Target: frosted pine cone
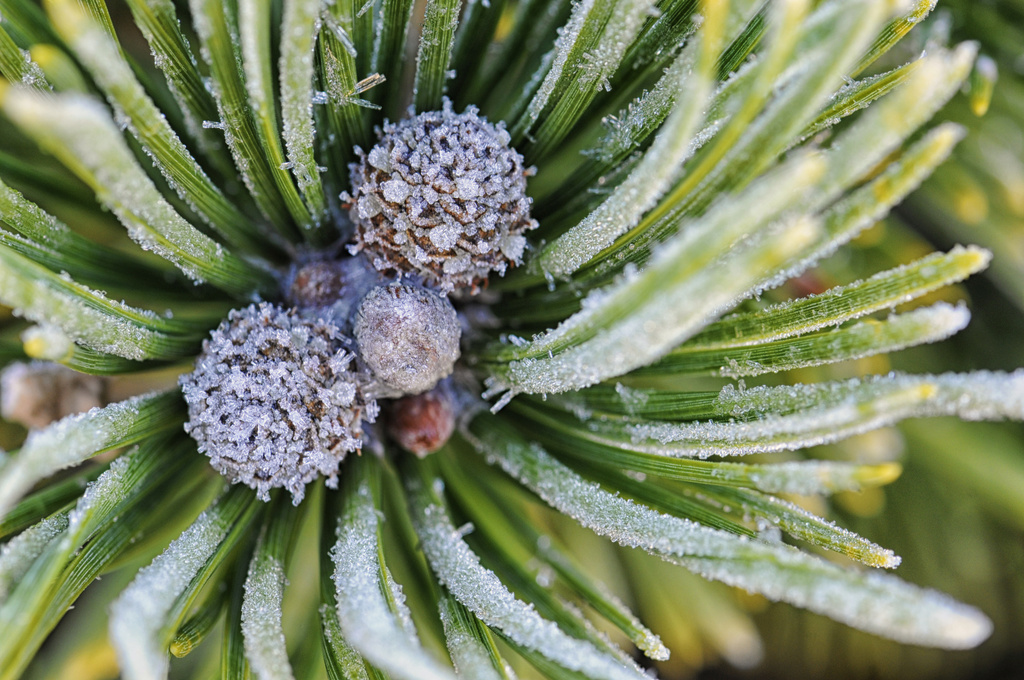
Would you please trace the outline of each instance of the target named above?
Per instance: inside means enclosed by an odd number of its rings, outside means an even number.
[[[467,288],[476,293],[493,271],[503,275],[509,265],[520,264],[526,244],[523,233],[538,226],[529,214],[531,199],[525,195],[526,178],[533,170],[523,168],[522,156],[509,147],[510,136],[501,124],[491,125],[472,107],[457,115],[446,99],[442,111],[425,112],[413,118],[385,125],[379,142],[368,154],[357,148],[361,161],[350,166],[353,186],[350,215],[356,226],[356,251],[367,250],[377,270],[419,275],[426,284],[446,292]]]
[[[284,487],[290,491],[296,504],[303,499],[305,484],[324,474],[330,487],[336,484],[338,468],[347,453],[361,448],[361,419],[374,420],[377,403],[365,400],[360,389],[361,377],[355,372],[349,344],[332,323],[308,319],[265,302],[232,312],[204,345],[193,372],[180,379],[190,418],[185,428],[211,460],[213,467],[234,482],[241,482],[257,490],[259,499],[268,500],[270,488]]]

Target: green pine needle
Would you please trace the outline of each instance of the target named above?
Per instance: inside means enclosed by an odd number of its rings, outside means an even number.
[[[67,675],[86,656],[97,676],[410,679],[495,678],[679,678],[722,662],[802,678],[820,658],[849,659],[849,677],[916,677],[969,660],[1014,653],[1024,486],[1020,431],[997,421],[1024,421],[1023,346],[1015,339],[1024,293],[1019,224],[1024,224],[1020,0],[985,3],[879,0],[280,0],[84,0],[0,1],[0,445],[0,546],[0,679]],[[382,362],[442,376],[422,394],[386,374]],[[375,300],[398,311],[413,297],[427,310],[388,312],[368,330]],[[970,278],[987,270],[1008,300]],[[827,637],[792,630],[833,625]]]

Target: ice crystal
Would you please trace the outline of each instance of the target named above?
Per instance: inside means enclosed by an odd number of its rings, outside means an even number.
[[[39,556],[68,526],[68,514],[60,513],[44,520],[23,532],[0,548],[0,603],[4,602],[12,589],[28,571]]]
[[[441,667],[423,651],[416,635],[408,626],[408,612],[403,605],[397,615],[389,606],[384,592],[391,590],[390,576],[382,585],[377,534],[379,521],[368,484],[361,484],[349,500],[349,504],[341,516],[337,533],[338,538],[330,554],[335,567],[332,577],[339,604],[336,614],[346,639],[358,648],[364,657],[379,667],[399,677],[417,677],[426,680],[452,680],[453,674]]]
[[[169,666],[166,650],[157,641],[161,624],[176,600],[214,552],[229,530],[229,524],[219,512],[220,505],[202,513],[194,523],[148,566],[139,571],[132,583],[111,606],[110,623],[112,643],[118,651],[120,663],[126,678],[150,680],[165,677]]]
[[[440,581],[466,606],[488,625],[497,628],[518,644],[538,652],[569,669],[581,672],[590,677],[605,680],[641,680],[645,677],[639,669],[621,663],[613,657],[602,653],[588,643],[568,636],[553,623],[540,617],[532,606],[519,600],[501,582],[495,574],[481,565],[478,556],[472,552],[441,506],[429,503],[424,489],[418,487],[411,490],[418,509],[415,519],[418,533],[425,553]]]
[[[286,580],[282,565],[272,557],[263,556],[258,560],[254,560],[245,583],[245,595],[242,606],[242,628],[247,656],[251,661],[254,675],[261,680],[280,679],[293,679],[294,675],[287,659],[284,631],[281,623],[282,615],[281,606]]]

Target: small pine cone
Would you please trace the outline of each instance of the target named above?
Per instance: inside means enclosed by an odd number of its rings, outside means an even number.
[[[350,166],[353,185],[350,215],[357,228],[354,251],[367,250],[377,270],[419,276],[425,284],[447,293],[460,288],[476,293],[494,271],[503,276],[508,266],[520,264],[526,244],[524,232],[538,226],[528,213],[532,200],[525,195],[526,178],[533,170],[524,168],[522,156],[509,146],[510,136],[501,124],[491,125],[471,106],[462,114],[455,114],[446,99],[442,111],[426,112],[398,123],[386,123],[379,142],[367,155],[357,148],[361,161]]]
[[[398,396],[421,393],[432,388],[437,382],[451,373],[460,354],[461,329],[455,309],[447,298],[424,288],[407,284],[394,283],[373,288],[360,303],[354,320],[354,333],[360,356],[385,391],[381,396]]]
[[[332,487],[336,485],[339,465],[347,453],[361,448],[361,419],[374,420],[378,405],[362,395],[363,376],[355,372],[351,344],[332,323],[300,317],[299,313],[266,303],[234,311],[206,340],[193,372],[179,379],[190,415],[185,428],[211,460],[213,467],[233,482],[241,482],[257,490],[260,500],[269,500],[269,489],[282,486],[291,492],[295,505],[303,498],[306,484],[324,474]]]

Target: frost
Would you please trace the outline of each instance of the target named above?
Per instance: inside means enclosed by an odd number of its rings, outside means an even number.
[[[982,372],[918,376],[899,373],[818,384],[751,388],[741,391],[729,386],[721,391],[714,408],[723,418],[734,418],[737,422],[705,422],[677,423],[652,421],[629,424],[624,428],[631,438],[623,440],[615,436],[620,430],[599,423],[580,435],[631,450],[656,455],[706,458],[713,455],[740,455],[790,450],[829,443],[887,426],[911,417],[955,416],[968,420],[1024,420],[1024,369],[1013,373]]]
[[[905,82],[892,93],[870,108],[838,137],[828,152],[829,166],[821,185],[821,193],[814,196],[822,206],[832,201],[839,193],[869,171],[919,127],[933,116],[957,91],[969,72],[977,52],[977,45],[963,44],[951,51],[937,50],[921,58],[917,66]]]
[[[818,187],[802,208],[813,211],[822,210],[879,163],[948,100],[967,76],[976,51],[976,46],[965,44],[952,51],[938,50],[922,58],[912,74],[889,96],[870,108],[839,136],[825,155],[827,170]],[[763,282],[751,290],[751,296],[777,286],[800,273],[847,242],[861,230],[886,214],[888,209],[920,182],[948,152],[961,135],[948,125],[934,130],[904,155],[905,168],[898,162],[891,165],[881,178],[858,190],[825,213],[826,238],[795,260],[769,273]],[[809,71],[796,77],[773,106],[774,116],[765,116],[749,129],[724,162],[743,157],[767,138],[771,118],[792,115],[791,108],[802,107],[803,88],[813,85],[813,73]],[[825,11],[835,11],[837,6],[825,6],[815,16]],[[780,132],[772,127],[771,132],[777,138]]]
[[[417,53],[415,80],[413,86],[413,96],[416,107],[420,110],[435,108],[444,90],[445,80],[453,78],[455,73],[447,68],[450,64],[454,42],[454,35],[459,22],[461,0],[430,0],[426,3]]]
[[[67,518],[67,530],[47,547],[43,557],[32,566],[4,604],[0,617],[5,623],[5,629],[18,633],[14,638],[4,638],[9,643],[24,645],[18,651],[27,655],[14,662],[13,673],[17,674],[19,666],[27,662],[42,640],[30,636],[42,629],[47,632],[60,618],[93,577],[98,575],[117,555],[110,552],[111,540],[115,547],[129,539],[136,525],[129,523],[121,526],[122,532],[112,525],[124,514],[138,522],[139,503],[144,493],[168,471],[167,460],[159,460],[155,455],[162,447],[152,446],[146,451],[135,450],[120,455],[95,482],[90,483]]]
[[[710,86],[708,74],[690,74],[701,41],[694,41],[678,59],[671,72],[674,79],[664,86],[675,91],[686,91],[685,105],[677,107],[646,153],[629,175],[596,210],[545,249],[531,265],[551,275],[565,277],[574,272],[617,238],[637,225],[649,209],[653,207],[676,180],[684,162],[694,151],[692,135],[702,115]]]
[[[40,67],[32,58],[28,51],[15,47],[22,56],[20,83],[26,86],[36,88],[44,91],[50,89],[47,77],[44,72]],[[5,31],[3,38],[8,40],[9,38]]]
[[[277,202],[278,192],[272,178],[266,177],[268,169],[263,161],[266,156],[251,154],[251,146],[263,142],[270,144],[270,140],[260,140],[253,121],[254,114],[267,121],[266,92],[271,90],[260,68],[262,62],[256,27],[241,31],[242,41],[230,33],[221,3],[210,0],[189,0],[193,26],[200,40],[201,54],[214,76],[203,81],[215,101],[219,119],[224,125],[224,140],[246,188],[265,215],[277,215],[281,213]],[[238,7],[238,20],[248,25],[253,20],[254,2],[239,2]],[[252,99],[248,107],[243,104],[247,93]],[[231,41],[227,48],[220,44],[220,40]],[[239,47],[246,58],[239,60]],[[278,156],[283,155],[277,147]],[[243,73],[245,82],[241,82]]]
[[[691,58],[676,58],[653,87],[645,91],[616,114],[609,116],[603,121],[606,131],[595,147],[584,153],[606,164],[611,164],[623,158],[643,142],[671,113],[681,91],[675,87],[682,77],[693,65]],[[723,111],[727,108],[730,97],[735,91],[735,83],[725,82],[714,95],[712,105],[705,116],[710,122],[694,136],[690,156],[716,134],[722,122]],[[723,45],[731,43],[746,26],[754,11],[759,8],[759,3],[746,1],[731,3],[727,26],[722,41]],[[751,73],[757,60],[756,53],[741,67],[743,73]],[[697,14],[692,17],[694,28],[700,27],[705,18]]]
[[[783,530],[792,536],[840,553],[869,566],[891,569],[898,567],[903,560],[891,550],[884,548],[856,534],[819,517],[786,500],[751,492],[743,492],[735,495],[736,502],[744,509],[745,514],[754,516],[759,533],[763,531],[771,532],[773,540],[780,540],[778,534]]]
[[[503,378],[508,386],[530,393],[556,393],[587,386],[651,363],[734,304],[757,280],[770,263],[788,261],[818,238],[818,224],[809,220],[798,220],[766,228],[774,210],[784,210],[814,176],[815,162],[790,166],[803,173],[803,178],[770,174],[750,187],[744,198],[751,198],[772,187],[775,193],[763,197],[759,207],[748,209],[748,201],[737,198],[725,202],[664,244],[642,273],[626,277],[588,297],[581,311],[532,342],[526,358],[510,362]],[[731,236],[756,231],[737,245]],[[546,351],[566,345],[570,348],[545,358]],[[614,324],[601,323],[607,315],[617,318]]]
[[[377,538],[378,518],[368,482],[363,482],[347,500],[348,504],[339,520],[338,539],[330,554],[336,568],[333,575],[338,603],[337,616],[346,641],[373,665],[402,680],[453,680],[455,676],[423,651],[415,634],[401,616],[396,616],[390,609],[382,593],[381,572]]]
[[[539,149],[561,140],[569,126],[576,122],[581,112],[600,91],[612,89],[610,81],[629,46],[633,42],[655,4],[654,0],[624,0],[611,6],[583,0],[576,4],[567,24],[561,29],[553,49],[549,54],[551,66],[523,114],[516,120],[513,134],[517,140],[529,132],[544,111],[550,109],[544,124],[538,132]]]
[[[171,262],[198,284],[207,279],[228,291],[251,290],[249,275],[253,269],[225,251],[217,243],[188,223],[165,199],[137,162],[105,108],[96,99],[75,93],[62,94],[58,97],[45,97],[23,90],[12,89],[5,98],[2,108],[26,131],[41,140],[46,140],[96,191],[100,200],[118,217],[134,241]]]
[[[752,481],[755,487],[759,490],[770,493],[809,495],[829,494],[841,491],[860,491],[865,488],[863,470],[863,466],[851,463],[813,460],[809,461],[794,461],[753,466],[734,466],[728,463],[716,463],[711,475],[717,480],[724,482],[735,479]]]
[[[147,406],[167,401],[165,395],[143,395],[101,408],[94,408],[86,413],[69,416],[42,430],[32,432],[18,453],[8,459],[0,468],[0,516],[4,515],[22,495],[37,482],[60,470],[76,465],[98,453],[123,444],[137,432],[140,424],[140,411]]]
[[[332,653],[337,660],[344,678],[351,680],[370,680],[363,659],[343,638],[337,618],[337,611],[326,604],[322,604],[319,610],[320,620],[323,632],[323,639],[326,643],[325,648],[325,660],[327,655]]]
[[[159,109],[138,82],[116,44],[107,32],[90,20],[82,21],[80,16],[72,27],[66,26],[66,19],[58,19],[57,24],[93,77],[104,91],[111,106],[117,112],[120,126],[129,130],[178,196],[208,224],[218,230],[221,225],[210,215],[215,211],[231,210],[217,186],[213,183],[182,142]],[[203,121],[203,128],[209,127],[209,121]]]
[[[992,624],[979,610],[959,603],[935,591],[922,589],[885,574],[845,569],[787,546],[733,535],[686,520],[664,514],[604,490],[595,483],[584,480],[537,446],[504,438],[491,429],[480,444],[490,460],[527,486],[553,507],[584,526],[624,546],[639,547],[703,576],[799,606],[860,629],[903,642],[952,649],[969,648],[980,644],[991,632]]]
[[[327,27],[345,50],[353,60],[357,55],[357,51],[350,35],[339,19],[335,17],[333,13],[328,11],[323,13],[322,19]]]
[[[531,344],[531,353],[536,355],[563,344],[568,339],[592,332],[605,309],[618,304],[635,289],[654,278],[668,276],[661,269],[672,269],[678,287],[685,273],[693,272],[695,276],[707,276],[708,263],[715,262],[721,267],[737,239],[768,229],[772,219],[798,201],[819,178],[824,167],[816,155],[805,155],[793,159],[785,165],[761,178],[740,194],[720,201],[701,217],[683,225],[674,236],[662,244],[644,272],[628,269],[612,284],[589,293],[582,301],[581,311],[562,322],[558,327],[539,336]],[[662,285],[656,302],[659,310],[671,314],[674,307],[661,297],[675,294],[671,288]],[[697,259],[699,253],[699,263],[686,262]],[[714,288],[704,288],[713,294]]]
[[[122,503],[130,495],[143,459],[136,449],[115,459],[107,470],[94,482],[90,483],[69,515],[68,522],[68,534],[61,546],[66,550],[70,550],[86,538],[95,526],[96,519],[102,515],[104,510],[108,511]]]
[[[581,55],[582,59],[574,65],[581,71],[578,83],[580,88],[595,88],[611,91],[609,80],[619,66],[626,49],[632,44],[639,30],[650,15],[651,10],[656,8],[656,3],[652,0],[624,0],[617,3],[603,33],[595,46]]]
[[[219,505],[202,513],[193,524],[148,566],[140,570],[132,582],[110,606],[110,636],[124,677],[130,680],[159,680],[166,678],[169,667],[167,649],[160,639],[166,620],[175,602],[225,538],[230,527]]]
[[[6,600],[13,587],[17,585],[35,562],[53,542],[55,538],[62,534],[68,527],[68,514],[64,512],[45,519],[30,527],[0,547],[0,605]]]
[[[15,314],[43,326],[56,327],[74,342],[101,352],[139,361],[161,355],[176,354],[192,342],[180,343],[180,337],[158,331],[155,327],[175,328],[175,324],[160,324],[146,311],[113,301],[67,277],[58,277],[39,265],[5,247],[0,248],[0,301],[14,309]]]
[[[457,676],[482,680],[514,680],[515,676],[506,665],[504,678],[495,669],[490,652],[469,628],[472,624],[465,622],[456,611],[457,605],[447,596],[440,600],[438,605],[446,642]]]
[[[530,129],[537,120],[554,92],[556,86],[562,78],[571,54],[590,15],[596,5],[595,0],[581,0],[575,4],[568,21],[559,31],[558,37],[552,50],[544,57],[543,66],[550,64],[542,81],[521,119],[520,127],[525,131]],[[536,73],[539,75],[544,72],[544,67]],[[532,91],[533,87],[527,87],[526,91]]]
[[[412,194],[413,188],[401,178],[394,178],[385,182],[381,183],[380,187],[385,200],[391,203],[402,204]]]
[[[232,41],[237,43],[234,47],[236,55],[241,56],[240,63],[244,77],[241,79],[246,91],[252,111],[250,115],[257,119],[268,115],[273,92],[272,85],[268,80],[271,75],[270,70],[263,67],[270,61],[264,57],[269,44],[263,42],[270,36],[261,29],[269,21],[262,18],[263,8],[252,0],[243,0],[238,3],[237,34],[229,26],[228,31]],[[301,36],[289,35],[285,42],[298,38],[304,42],[308,38]]]
[[[632,389],[620,383],[615,383],[615,390],[619,397],[627,413],[633,415],[636,409],[645,405],[648,400],[648,394],[644,391]]]
[[[254,676],[260,680],[288,680],[294,677],[288,658],[282,620],[282,606],[285,582],[284,570],[276,559],[257,550],[245,582],[241,613],[241,626],[246,657],[251,666]]]
[[[431,501],[421,485],[412,482],[410,492],[415,509],[412,518],[424,552],[438,578],[458,601],[489,626],[500,630],[517,644],[540,653],[565,668],[583,673],[588,677],[610,680],[646,680],[646,676],[637,668],[625,666],[587,642],[570,637],[554,623],[540,617],[532,606],[517,599],[501,582],[495,574],[480,565],[479,558],[463,540],[457,528],[453,526],[443,507]]]
[[[870,320],[825,333],[798,339],[767,344],[762,347],[749,350],[747,356],[765,357],[765,364],[748,358],[732,360],[716,372],[731,378],[754,376],[796,368],[820,365],[896,351],[909,347],[943,340],[965,328],[970,320],[970,314],[965,305],[952,306],[947,303],[937,303],[930,307],[921,308],[899,315],[892,315],[882,322]],[[784,348],[787,355],[778,356]]]
[[[711,325],[679,349],[742,347],[816,331],[911,301],[923,294],[964,279],[968,276],[984,269],[993,257],[989,251],[973,246],[956,246],[947,253],[933,253],[919,260],[843,286],[834,286],[823,293],[774,304],[756,312],[733,314]]]
[[[976,46],[965,44],[952,51],[939,50],[924,57],[905,83],[876,105],[871,107],[840,136],[826,155],[829,170],[820,191],[815,196],[814,208],[823,208],[901,143],[953,95],[967,76],[976,53]],[[828,238],[798,260],[767,279],[757,290],[770,289],[801,273],[818,261],[834,252],[864,229],[886,215],[890,208],[916,187],[945,158],[964,134],[963,128],[947,123],[928,132],[876,179],[842,199],[825,213]]]
[[[351,94],[353,95],[360,94],[368,90],[377,85],[383,84],[387,79],[384,75],[378,73],[374,73],[362,79],[356,83]],[[362,104],[374,108],[379,108],[379,106],[365,102]]]
[[[0,180],[0,215],[5,227],[12,229],[29,238],[41,246],[56,253],[80,245],[81,239],[61,221],[25,197],[19,192]]]
[[[196,67],[196,60],[187,39],[179,31],[169,43],[156,37],[160,25],[177,26],[178,20],[173,2],[166,0],[148,0],[149,13],[135,23],[149,45],[154,62],[165,76],[169,88],[185,118],[185,124],[190,134],[198,140],[203,151],[211,151],[216,144],[206,136],[201,134],[201,123],[205,106],[210,102],[202,96],[207,92],[202,87],[203,83],[196,72],[188,69]]]
[[[284,143],[299,187],[311,212],[316,216],[325,210],[322,188],[314,154],[314,125],[312,105],[327,103],[327,93],[313,91],[315,66],[314,44],[320,29],[321,2],[317,0],[290,0],[284,4],[284,14],[281,32],[281,53],[279,58],[280,88],[280,104]]]
[[[451,373],[460,355],[461,330],[455,309],[447,298],[421,287],[400,283],[372,288],[363,298],[355,314],[353,331],[361,359],[388,391],[396,391],[395,396],[424,393]]]

